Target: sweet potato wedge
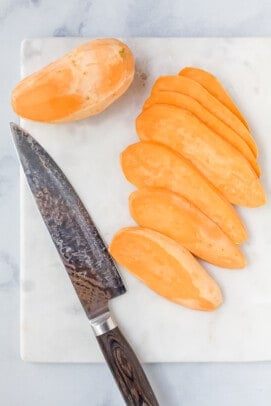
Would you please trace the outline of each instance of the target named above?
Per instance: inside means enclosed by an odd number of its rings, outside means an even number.
[[[152,92],[161,91],[173,91],[182,93],[192,97],[205,107],[208,110],[230,127],[244,139],[252,151],[255,157],[257,157],[258,153],[256,142],[246,127],[235,114],[234,114],[217,99],[208,92],[205,88],[195,81],[189,78],[182,76],[163,76],[157,79],[153,87]]]
[[[230,144],[218,136],[196,117],[188,111],[172,105],[153,105],[148,109],[143,111],[138,117],[136,121],[136,128],[139,138],[143,141],[152,141],[164,144],[182,155],[193,163],[197,168],[231,203],[248,207],[256,207],[266,203],[265,194],[257,176],[246,159]]]
[[[157,231],[171,238],[183,246],[198,257],[218,266],[225,268],[245,268],[246,261],[238,246],[232,242],[230,238],[210,219],[191,203],[182,197],[166,189],[158,188],[144,188],[136,191],[131,194],[129,200],[130,213],[139,226]]]
[[[133,184],[140,188],[148,186],[166,188],[182,196],[191,202],[216,223],[236,243],[241,243],[247,238],[247,234],[243,224],[231,205],[211,183],[187,160],[164,145],[152,142],[139,142],[128,147],[121,153],[121,163],[123,171],[127,179]]]
[[[52,63],[22,80],[14,89],[12,95],[12,105],[15,112],[20,116],[31,120],[45,122],[66,122],[78,120],[97,114],[105,109],[126,91],[132,81],[134,74],[134,61],[132,53],[126,45],[117,39],[98,39],[87,42]]]
[[[260,175],[260,168],[251,150],[247,144],[236,132],[201,105],[198,101],[191,97],[177,92],[158,91],[152,93],[151,97],[147,99],[143,107],[143,111],[155,104],[166,104],[173,105],[188,110],[198,118],[206,125],[234,147],[247,159],[258,176]]]
[[[249,129],[248,123],[243,116],[234,102],[220,82],[213,74],[202,69],[193,67],[186,67],[180,71],[178,75],[184,76],[196,81],[200,84],[230,110],[242,121],[245,126]]]
[[[219,287],[192,255],[189,251],[169,238],[161,234],[151,230],[136,227],[134,228],[125,228],[121,230],[114,236],[109,249],[112,257],[135,276],[146,284],[150,288],[160,295],[171,301],[183,306],[196,310],[211,311],[216,309],[222,302],[222,295]]]

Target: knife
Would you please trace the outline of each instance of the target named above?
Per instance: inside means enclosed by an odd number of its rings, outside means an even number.
[[[127,292],[115,264],[106,247],[96,227],[79,197],[64,174],[54,161],[44,149],[30,134],[14,123],[10,123],[11,130],[21,163],[31,190],[33,194],[41,214],[87,316],[105,358],[127,405],[140,405],[157,406],[158,402],[141,365],[131,347],[122,334],[110,313],[109,306],[109,300]]]

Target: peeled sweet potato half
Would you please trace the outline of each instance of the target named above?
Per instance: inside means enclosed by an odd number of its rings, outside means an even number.
[[[190,202],[181,196],[163,188],[144,188],[136,191],[131,194],[129,200],[130,213],[135,221],[142,227],[157,231],[171,238],[183,246],[196,256],[218,266],[225,268],[245,268],[246,261],[238,246],[232,242],[230,238],[209,218]]]
[[[97,114],[104,110],[125,92],[133,80],[134,72],[134,58],[128,46],[116,39],[96,39],[83,44],[47,66],[22,80],[15,88],[12,93],[12,105],[15,112],[20,116],[31,120],[52,123],[76,121]]]
[[[212,220],[236,243],[242,243],[247,237],[247,233],[239,217],[231,205],[213,185],[186,159],[169,148],[161,144],[150,142],[139,142],[128,147],[121,153],[121,163],[123,171],[127,179],[133,184],[139,188],[147,187],[147,186],[164,188],[181,195],[192,203]]]
[[[205,88],[195,81],[189,78],[182,76],[175,76],[162,76],[157,79],[153,87],[152,92],[161,91],[175,91],[190,96],[196,100],[208,110],[231,128],[245,140],[256,158],[258,154],[258,151],[256,143],[249,131],[239,118],[226,107],[215,97],[206,90]]]
[[[234,102],[230,96],[217,78],[211,73],[199,68],[191,67],[186,67],[180,71],[178,75],[184,76],[196,81],[200,84],[230,110],[242,121],[245,126],[249,129],[247,122]]]
[[[253,153],[245,141],[236,132],[201,105],[198,101],[191,97],[180,93],[169,91],[160,91],[152,93],[151,97],[148,98],[144,104],[143,109],[144,111],[155,104],[164,104],[173,105],[188,110],[219,136],[236,148],[248,161],[257,175],[260,176],[260,168]]]
[[[109,248],[110,252],[114,259],[150,288],[160,295],[171,301],[183,306],[196,310],[211,311],[216,309],[222,302],[222,295],[219,287],[192,255],[189,251],[169,238],[152,230],[134,227],[136,228],[125,228],[119,231],[114,237]]]
[[[136,121],[136,128],[139,138],[143,141],[152,141],[164,144],[182,155],[193,163],[197,168],[231,203],[248,207],[256,207],[265,203],[265,194],[257,176],[246,159],[229,143],[219,137],[195,116],[186,110],[172,105],[154,105],[142,112]]]

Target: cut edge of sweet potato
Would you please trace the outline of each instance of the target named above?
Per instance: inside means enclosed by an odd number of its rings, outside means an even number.
[[[142,141],[128,146],[121,154],[121,166],[126,179],[138,188],[149,186],[154,187],[161,187],[172,191],[182,196],[191,202],[216,223],[236,243],[241,243],[247,239],[247,232],[245,227],[241,220],[232,206],[221,194],[191,163],[171,149],[161,144],[153,142]]]
[[[246,265],[246,260],[238,245],[234,244],[230,238],[209,218],[190,202],[181,196],[162,188],[153,188],[149,187],[140,189],[133,192],[129,198],[129,205],[131,216],[139,226],[146,228],[151,229],[167,236],[183,246],[196,256],[206,261],[223,268],[234,269],[243,269]]]
[[[215,281],[198,262],[189,251],[169,238],[152,230],[136,227],[129,227],[121,230],[114,236],[109,248],[109,250],[114,259],[159,295],[171,301],[194,310],[212,311],[218,308],[222,302],[222,294],[220,289]]]
[[[220,81],[214,75],[207,71],[199,68],[191,67],[184,67],[179,73],[179,75],[187,77],[194,80],[200,84],[230,110],[240,119],[249,131],[249,125],[230,95],[225,89]]]
[[[160,143],[171,149],[189,161],[195,166],[201,174],[222,193],[230,203],[247,207],[257,207],[265,204],[266,200],[265,194],[259,179],[248,162],[239,151],[221,137],[219,137],[200,120],[189,111],[172,105],[154,105],[142,112],[136,121],[137,134],[142,141],[148,141]]]
[[[193,114],[220,137],[222,138],[239,151],[248,161],[257,175],[260,176],[260,168],[255,157],[250,148],[243,138],[228,126],[209,111],[196,100],[190,96],[175,92],[169,91],[158,91],[152,93],[150,97],[145,102],[143,106],[143,112],[154,105],[171,105],[188,110]]]
[[[251,134],[241,120],[211,94],[201,85],[197,82],[185,76],[172,75],[170,76],[160,76],[153,85],[152,92],[157,91],[173,91],[182,93],[190,96],[195,99],[207,109],[235,131],[243,138],[250,148],[256,158],[258,155],[258,149],[255,141]]]

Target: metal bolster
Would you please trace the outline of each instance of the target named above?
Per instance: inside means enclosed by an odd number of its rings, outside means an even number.
[[[90,320],[90,323],[93,330],[96,336],[98,336],[102,335],[111,330],[117,327],[117,325],[113,319],[112,318],[109,312],[106,312],[93,319]]]

